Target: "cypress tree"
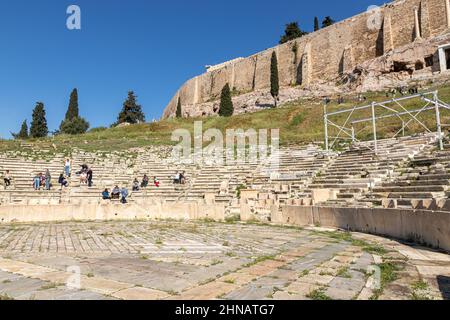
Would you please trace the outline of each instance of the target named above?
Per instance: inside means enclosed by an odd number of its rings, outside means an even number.
[[[318,31],[320,29],[319,24],[319,22],[318,17],[315,17],[314,20],[314,31]]]
[[[89,123],[83,118],[79,116],[78,93],[76,87],[72,92],[70,96],[69,104],[68,109],[66,113],[65,119],[61,122],[59,131],[64,134],[68,134],[72,135],[85,133],[89,128]]]
[[[25,119],[22,124],[21,129],[18,135],[18,138],[23,139],[27,139],[28,137],[28,127],[27,122]]]
[[[44,104],[41,102],[37,102],[32,115],[32,120],[30,128],[30,136],[33,138],[39,138],[46,137],[48,134],[48,130],[45,110],[44,108]]]
[[[271,62],[271,74],[270,78],[271,82],[271,94],[274,99],[275,107],[277,107],[277,103],[279,94],[279,82],[278,65],[276,52],[275,51],[272,53]]]
[[[67,120],[71,120],[74,118],[80,117],[79,116],[78,97],[78,93],[76,87],[72,92],[70,96],[70,99],[68,109],[66,113],[65,119]]]
[[[234,112],[234,108],[231,95],[231,91],[228,82],[223,88],[221,94],[220,104],[219,115],[221,116],[228,117],[232,116]]]
[[[138,104],[137,105],[136,97],[133,91],[129,91],[127,100],[124,102],[122,111],[119,114],[117,124],[126,123],[134,124],[142,122],[145,122],[145,116],[142,111],[142,107]]]
[[[178,100],[176,112],[176,118],[182,118],[182,109],[181,100],[179,97]]]
[[[19,133],[12,133],[12,136],[16,139],[27,139],[29,136],[28,132],[28,128],[26,120],[23,121],[23,122]]]

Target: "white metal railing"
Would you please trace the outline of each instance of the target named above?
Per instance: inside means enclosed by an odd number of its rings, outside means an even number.
[[[388,100],[381,102],[372,102],[369,104],[332,112],[327,112],[327,103],[324,104],[324,120],[325,148],[327,151],[335,145],[338,140],[349,140],[353,142],[361,142],[356,138],[358,133],[367,128],[366,126],[359,131],[355,132],[355,124],[367,122],[371,122],[374,148],[368,147],[378,154],[377,124],[377,120],[380,120],[395,117],[400,118],[402,125],[401,127],[392,138],[396,138],[401,132],[404,136],[405,130],[412,122],[418,123],[427,132],[432,134],[432,130],[422,121],[417,117],[424,112],[435,110],[436,126],[440,149],[443,150],[443,140],[442,127],[446,126],[441,124],[441,116],[440,109],[450,110],[450,106],[438,98],[438,91],[433,91],[429,92],[416,94]],[[409,110],[401,103],[419,98],[425,103],[422,107],[413,110]],[[372,115],[368,118],[358,118],[354,117],[355,111],[370,110]],[[348,114],[344,123],[341,125],[332,120],[333,116],[341,115]],[[337,135],[333,136],[329,136],[329,126],[339,129]],[[380,115],[376,114],[377,109],[382,109],[391,113]],[[330,139],[333,140],[330,145]],[[405,120],[403,116],[407,116]]]

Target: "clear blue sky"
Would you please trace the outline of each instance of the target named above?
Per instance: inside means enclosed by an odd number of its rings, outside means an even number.
[[[369,5],[379,5],[385,2],[377,0],[319,0],[311,1],[289,0],[173,0],[169,1],[139,0],[0,0],[0,137],[10,138],[10,131],[17,132],[24,118],[30,122],[32,109],[37,101],[45,102],[50,131],[58,127],[66,111],[71,90],[78,87],[81,115],[91,123],[91,127],[108,126],[115,121],[129,89],[135,91],[146,115],[147,120],[159,119],[165,106],[176,91],[186,80],[203,72],[205,65],[218,63],[241,56],[247,56],[277,44],[287,22],[298,21],[302,29],[312,31],[314,16],[324,17],[329,14],[338,21],[366,10]],[[81,7],[82,29],[71,31],[66,28],[66,9],[71,3]]]

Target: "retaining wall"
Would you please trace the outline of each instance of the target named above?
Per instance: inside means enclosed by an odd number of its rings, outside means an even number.
[[[383,209],[359,208],[341,208],[298,206],[282,206],[282,214],[276,213],[272,215],[272,221],[276,223],[289,224],[300,226],[319,225],[325,227],[332,227],[345,229],[347,230],[392,237],[398,239],[405,240],[450,251],[450,212],[444,212],[421,210]]]

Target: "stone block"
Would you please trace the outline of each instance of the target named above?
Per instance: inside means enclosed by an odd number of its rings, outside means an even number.
[[[328,201],[329,200],[333,200],[337,199],[337,190],[331,189],[313,189],[312,192],[312,202],[315,204]]]
[[[258,199],[258,193],[260,193],[256,190],[247,189],[245,190],[241,190],[240,196],[241,194],[241,199]]]

